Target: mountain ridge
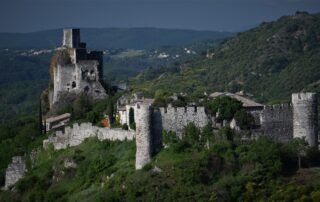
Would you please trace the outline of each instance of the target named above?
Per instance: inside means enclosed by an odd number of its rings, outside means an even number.
[[[81,28],[81,33],[83,40],[90,44],[89,48],[100,49],[134,48],[137,49],[153,48],[163,46],[172,45],[170,46],[189,44],[197,41],[208,40],[215,40],[224,38],[233,34],[229,32],[206,31],[178,29],[150,28],[138,27],[136,28]],[[59,46],[61,42],[62,29],[54,29],[50,30],[46,30],[37,32],[23,33],[0,33],[0,48],[53,48]]]

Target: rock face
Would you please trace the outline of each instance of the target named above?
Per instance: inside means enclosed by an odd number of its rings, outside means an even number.
[[[92,125],[92,123],[80,123],[82,124],[75,123],[72,128],[70,127],[66,127],[64,132],[60,131],[56,132],[55,136],[49,136],[49,138],[43,141],[43,147],[48,149],[49,144],[53,144],[54,149],[58,150],[67,148],[69,146],[75,146],[80,144],[86,139],[90,137],[96,137],[100,140],[133,140],[135,136],[135,131],[130,131],[119,129],[102,128]]]
[[[57,49],[55,55],[52,59],[51,65],[53,76],[53,83],[54,87],[52,96],[51,105],[57,102],[65,97],[65,94],[74,94],[85,93],[93,100],[105,98],[107,96],[106,92],[101,83],[103,76],[103,53],[100,51],[87,52],[86,44],[80,42],[80,29],[64,29],[63,46]]]
[[[311,146],[317,146],[318,142],[317,125],[317,97],[316,93],[295,93],[297,94],[292,94],[293,112],[293,137],[296,138],[306,138],[306,140],[309,144]]]
[[[18,181],[18,180],[22,178],[27,170],[26,165],[25,159],[21,156],[14,156],[12,159],[12,161],[8,166],[5,177],[5,189],[11,188],[9,187],[13,185]]]
[[[151,161],[152,153],[152,146],[151,125],[151,110],[149,105],[145,104],[137,104],[136,109],[136,113],[137,117],[136,118],[136,158],[135,167],[137,170],[142,169],[145,165]]]

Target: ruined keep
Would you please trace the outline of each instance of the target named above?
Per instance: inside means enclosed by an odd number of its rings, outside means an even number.
[[[57,48],[55,54],[52,59],[50,70],[53,83],[53,93],[50,93],[49,100],[51,105],[59,101],[63,97],[67,95],[76,95],[80,93],[85,93],[90,98],[94,100],[99,99],[104,99],[107,95],[105,90],[102,85],[103,73],[103,53],[100,51],[94,51],[88,52],[86,48],[86,43],[82,43],[80,39],[80,29],[63,29],[63,43],[62,47]]]
[[[293,137],[296,138],[305,138],[307,142],[308,142],[310,146],[317,146],[318,142],[318,129],[317,124],[318,120],[317,103],[317,97],[316,93],[295,93],[297,94],[292,94],[293,112]]]

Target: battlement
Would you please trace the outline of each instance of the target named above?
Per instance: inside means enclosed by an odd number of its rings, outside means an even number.
[[[184,114],[190,114],[194,115],[196,113],[205,113],[205,108],[202,106],[196,106],[180,107],[174,107],[170,104],[169,103],[168,107],[161,107],[160,110],[162,114],[173,113]]]
[[[63,46],[70,48],[79,48],[80,46],[80,29],[68,28],[63,30]]]
[[[197,127],[202,128],[209,123],[209,118],[207,115],[203,106],[199,107],[200,106],[178,107],[172,107],[172,105],[167,106],[169,107],[164,108],[160,108],[161,119],[163,127],[164,130],[168,131],[172,131],[176,133],[177,135],[181,137],[182,135],[183,128],[189,124],[187,123],[194,123]]]
[[[311,100],[315,100],[317,97],[317,93],[307,92],[303,92],[299,93],[296,93],[292,94],[292,102],[294,103],[298,101],[302,101],[304,100],[306,101]]]
[[[289,103],[285,103],[283,104],[267,105],[264,106],[263,110],[267,111],[278,110],[292,110],[292,105]]]

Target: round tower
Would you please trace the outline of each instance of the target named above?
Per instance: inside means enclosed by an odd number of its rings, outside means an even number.
[[[142,169],[145,165],[151,161],[152,152],[152,148],[151,127],[151,110],[149,105],[141,103],[142,104],[138,104],[135,106],[136,124],[136,158],[135,167],[137,170]]]
[[[318,142],[318,137],[317,116],[317,94],[315,93],[294,93],[296,94],[292,94],[293,114],[293,137],[296,138],[305,138],[311,147],[317,146]]]

